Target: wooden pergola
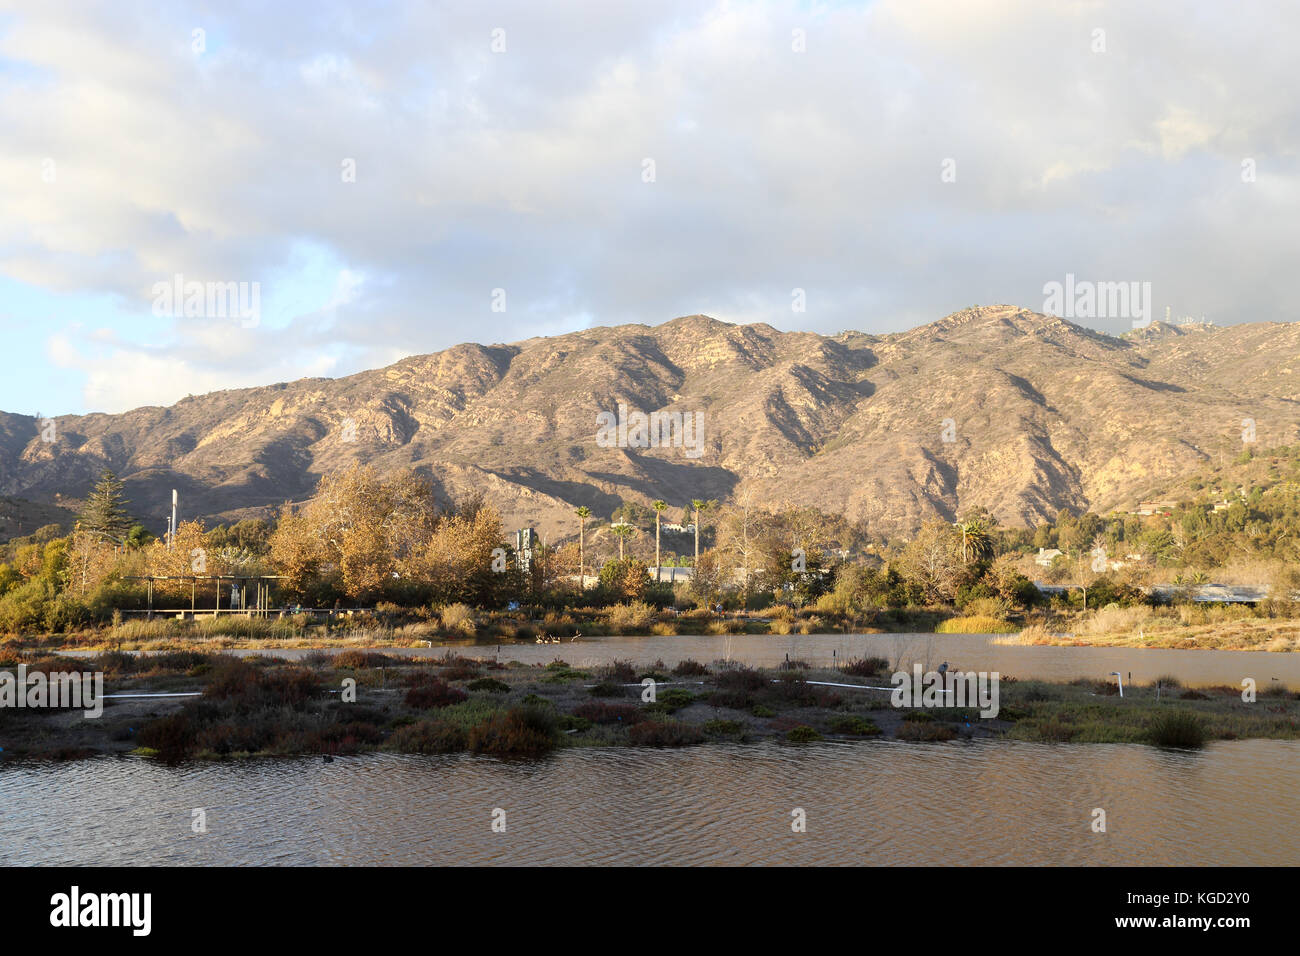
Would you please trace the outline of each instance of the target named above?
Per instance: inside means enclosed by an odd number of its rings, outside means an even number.
[[[225,574],[221,575],[163,575],[131,576],[126,579],[147,581],[148,606],[145,612],[150,620],[155,615],[154,600],[154,581],[187,581],[191,583],[191,614],[197,616],[197,591],[199,582],[214,582],[213,614],[218,617],[220,613],[242,613],[251,616],[267,616],[270,611],[270,582],[285,577],[280,575]],[[231,581],[230,606],[222,609],[222,581]],[[251,606],[247,599],[250,586],[255,587],[255,596]],[[159,613],[184,613],[184,609],[159,609]],[[238,597],[238,606],[234,605],[236,593]]]

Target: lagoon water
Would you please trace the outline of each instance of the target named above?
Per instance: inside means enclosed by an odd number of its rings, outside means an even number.
[[[336,759],[273,759],[166,766],[132,757],[0,766],[0,864],[138,865],[467,864],[791,864],[872,865],[1053,864],[1104,865],[1300,864],[1300,741],[1217,742],[1199,753],[1130,745],[1046,745],[992,741],[921,745],[892,741],[711,745],[680,750],[572,749],[539,761],[510,762],[466,755],[443,757],[372,755]],[[208,833],[191,833],[192,809],[206,810]],[[791,813],[797,806],[806,812],[807,832],[792,833]],[[1106,810],[1107,833],[1092,833],[1093,808]],[[506,833],[492,832],[493,809],[505,809]]]
[[[1187,686],[1225,685],[1240,686],[1243,677],[1252,677],[1260,690],[1279,684],[1300,691],[1300,654],[1288,653],[1100,647],[1021,646],[996,644],[994,635],[916,634],[860,634],[602,637],[555,644],[461,644],[394,650],[397,654],[442,656],[450,648],[470,656],[543,663],[559,658],[577,665],[593,665],[619,659],[645,664],[661,659],[670,666],[685,658],[706,662],[725,659],[757,666],[776,666],[787,657],[823,666],[856,657],[877,656],[885,658],[894,669],[907,669],[916,661],[931,669],[946,659],[956,671],[995,671],[1022,679],[1069,680],[1080,677],[1106,679],[1115,670],[1142,684],[1170,674]],[[283,657],[298,657],[311,652],[285,649],[264,652]]]
[[[0,864],[699,864],[863,864],[1300,865],[1300,741],[1255,740],[1214,743],[1202,751],[1171,751],[1136,745],[1046,745],[999,741],[916,744],[887,740],[789,746],[777,743],[715,744],[678,750],[569,749],[538,761],[510,762],[467,755],[429,757],[377,754],[336,759],[270,759],[164,766],[140,758],[103,758],[60,764],[0,763]],[[578,664],[724,659],[773,666],[788,657],[818,664],[877,654],[897,668],[948,660],[956,670],[998,670],[1023,679],[1104,678],[1113,670],[1142,683],[1170,673],[1187,685],[1236,684],[1244,677],[1300,689],[1300,654],[998,645],[987,635],[873,635],[612,637],[550,645],[457,645],[461,654],[540,663],[559,658]],[[208,833],[191,833],[192,809],[206,810]],[[791,832],[791,811],[806,811],[807,832]],[[506,810],[506,833],[492,832],[493,808]],[[1096,808],[1106,810],[1107,833],[1091,831]],[[443,655],[447,646],[394,651],[401,654]],[[286,649],[269,652],[291,658],[310,652]]]

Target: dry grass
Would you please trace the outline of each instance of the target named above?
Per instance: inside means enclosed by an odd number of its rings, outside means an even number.
[[[608,612],[608,624],[617,632],[623,634],[645,634],[654,622],[655,614],[655,608],[644,602],[633,602],[629,604],[618,604],[611,607]]]
[[[1107,605],[1082,620],[1074,629],[1076,634],[1093,636],[1132,631],[1149,625],[1153,616],[1153,609],[1143,606],[1121,607],[1117,605]]]
[[[1018,627],[1003,620],[991,617],[979,615],[957,617],[941,622],[936,629],[936,633],[963,634],[1007,633],[1017,631]]]
[[[1022,629],[1018,633],[996,636],[991,643],[1002,645],[1035,646],[1040,645],[1048,645],[1058,642],[1055,636],[1043,623],[1033,623]]]
[[[444,607],[440,614],[440,620],[443,630],[454,633],[462,634],[468,637],[473,637],[477,631],[477,624],[474,617],[474,612],[467,604],[457,603]]]

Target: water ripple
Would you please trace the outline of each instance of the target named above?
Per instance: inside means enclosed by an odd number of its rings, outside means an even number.
[[[1300,744],[1295,741],[1219,742],[1201,752],[1176,752],[1129,745],[1049,745],[1003,742],[921,745],[900,742],[720,745],[683,750],[574,749],[537,762],[509,762],[468,756],[432,757],[373,755],[335,760],[277,759],[167,767],[135,758],[106,758],[56,765],[9,765],[0,771],[0,864],[130,865],[477,864],[1099,864],[1300,864],[1300,834],[1289,824],[1300,811]],[[1091,832],[1092,808],[1106,809],[1108,833]],[[191,833],[192,809],[206,810],[208,833]],[[492,832],[493,809],[506,811],[506,833]],[[795,807],[806,812],[807,832],[791,831]]]

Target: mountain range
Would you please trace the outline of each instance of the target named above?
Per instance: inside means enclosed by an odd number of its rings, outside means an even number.
[[[913,330],[894,334],[783,332],[765,324],[733,325],[698,314],[650,325],[604,327],[507,344],[465,344],[339,379],[316,378],[189,397],[169,407],[55,418],[53,435],[33,416],[0,412],[0,494],[47,509],[72,508],[106,467],[120,474],[136,512],[156,531],[164,530],[172,488],[180,489],[182,517],[226,522],[274,513],[283,502],[308,499],[320,475],[359,460],[389,471],[412,467],[428,473],[443,501],[480,489],[501,509],[508,527],[532,526],[551,538],[576,532],[575,507],[586,504],[601,519],[627,500],[684,506],[693,498],[745,501],[759,506],[808,505],[864,522],[872,535],[905,537],[929,516],[950,519],[981,505],[1009,525],[1031,525],[1064,509],[1124,510],[1175,485],[1209,463],[1240,454],[1245,438],[1265,447],[1294,443],[1300,435],[1300,326],[1288,323],[1180,327],[1157,322],[1118,338],[1013,305],[969,308]],[[637,447],[634,428],[627,443],[597,441],[597,415],[629,410],[702,414],[703,441],[697,456],[680,447]]]

